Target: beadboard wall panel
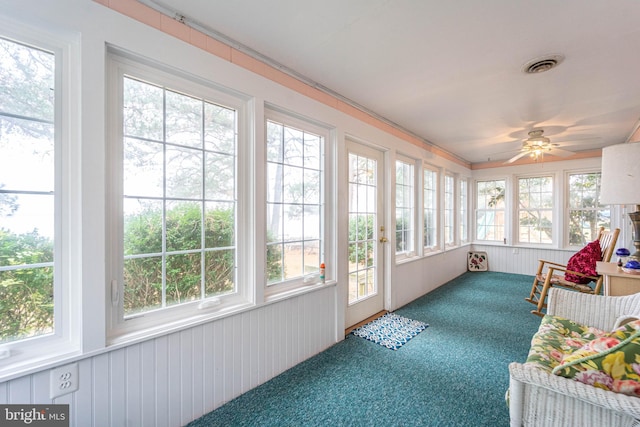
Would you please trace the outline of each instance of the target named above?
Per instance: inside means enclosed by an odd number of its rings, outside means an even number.
[[[81,427],[90,426],[182,426],[329,347],[336,342],[335,286],[327,286],[307,294],[270,304],[239,314],[76,361],[79,373],[79,390],[53,400],[49,398],[49,369],[0,384],[0,403],[39,404],[57,403],[70,404],[71,426]]]
[[[507,246],[477,245],[473,245],[473,251],[483,251],[487,253],[489,269],[491,271],[529,275],[534,276],[538,267],[538,260],[543,259],[565,264],[575,252],[571,251],[554,249],[530,248],[526,248]]]

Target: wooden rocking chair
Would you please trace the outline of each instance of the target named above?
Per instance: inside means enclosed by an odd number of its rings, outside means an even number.
[[[542,310],[546,308],[546,299],[548,292],[551,287],[558,287],[570,289],[585,293],[594,294],[600,294],[603,282],[603,276],[591,276],[578,272],[567,270],[567,266],[555,262],[544,260],[539,260],[539,265],[535,276],[530,294],[525,300],[538,306],[530,312],[539,316],[544,316]],[[602,261],[609,262],[613,254],[620,230],[616,229],[612,231],[605,231],[604,227],[600,227],[597,238],[599,242],[602,254]],[[580,284],[565,279],[565,273],[568,273],[590,279],[596,284],[593,287],[588,284]]]

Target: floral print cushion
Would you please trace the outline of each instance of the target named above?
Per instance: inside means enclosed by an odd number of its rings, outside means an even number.
[[[573,379],[580,382],[607,390],[634,396],[640,397],[640,319],[626,324],[612,332],[596,338],[587,343],[577,350],[565,356],[560,364],[554,367],[552,372],[557,375]]]
[[[606,335],[607,332],[599,329],[583,325],[561,317],[549,315],[545,315],[542,320],[538,330],[532,339],[531,346],[527,359],[525,363],[534,365],[546,371],[550,372],[561,363],[566,354],[570,354],[583,347],[584,345],[598,337]]]

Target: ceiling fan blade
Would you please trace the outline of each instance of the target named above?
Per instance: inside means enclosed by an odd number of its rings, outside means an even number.
[[[568,157],[576,153],[574,153],[574,152],[554,147],[550,149],[548,154],[555,156],[562,157]]]
[[[512,163],[521,158],[530,154],[531,153],[527,151],[523,151],[521,152],[504,163],[505,164],[507,164]]]

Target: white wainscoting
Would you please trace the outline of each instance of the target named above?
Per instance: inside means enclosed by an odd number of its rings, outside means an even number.
[[[471,250],[471,246],[462,246],[399,264],[395,266],[392,299],[392,303],[388,309],[395,310],[405,305],[464,273],[467,269],[466,262],[467,252]]]
[[[336,286],[328,286],[306,294],[164,336],[79,360],[79,390],[54,400],[49,399],[49,369],[0,384],[0,404],[70,404],[71,426],[81,427],[92,426],[182,426],[331,346],[336,342]]]
[[[489,260],[489,271],[502,272],[535,276],[538,265],[538,259],[544,259],[565,264],[576,251],[552,249],[526,248],[509,246],[487,245],[482,245],[474,244],[472,250],[486,252]]]

